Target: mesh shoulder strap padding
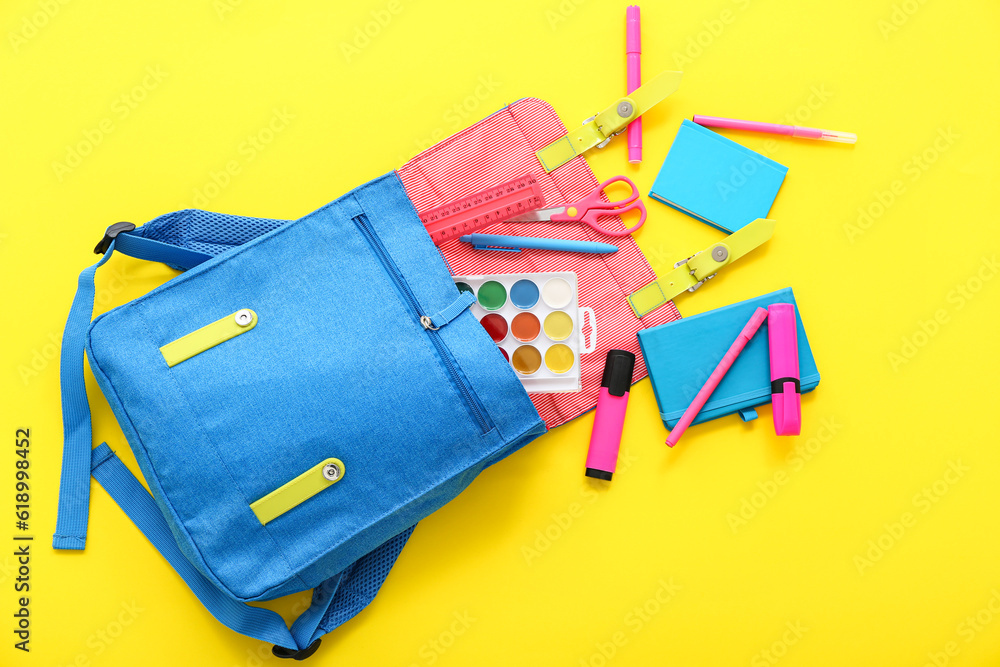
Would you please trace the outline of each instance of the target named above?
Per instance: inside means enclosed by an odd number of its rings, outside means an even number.
[[[413,530],[413,526],[400,534],[390,539],[351,565],[346,572],[346,579],[339,588],[336,597],[320,621],[316,637],[330,632],[353,617],[372,601],[395,562]]]
[[[195,209],[185,209],[166,214],[148,222],[133,232],[144,237],[214,256],[235,246],[241,245],[277,228],[291,221],[222,214]]]

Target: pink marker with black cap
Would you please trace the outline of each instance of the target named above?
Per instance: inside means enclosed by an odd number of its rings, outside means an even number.
[[[596,409],[595,417],[586,465],[586,476],[610,481],[616,468],[621,438],[635,362],[635,355],[629,351],[613,349],[608,352]]]
[[[799,371],[797,337],[797,325],[794,305],[787,303],[776,303],[768,306],[768,329],[773,418],[776,435],[799,435],[801,428],[800,376]]]

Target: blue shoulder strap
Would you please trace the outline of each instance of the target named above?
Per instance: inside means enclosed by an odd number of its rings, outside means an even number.
[[[80,274],[78,285],[63,334],[60,363],[60,380],[63,412],[64,446],[56,531],[53,537],[54,549],[81,550],[85,549],[89,508],[90,480],[90,452],[92,445],[91,416],[85,388],[83,352],[86,334],[93,312],[96,269],[106,263],[116,249],[134,257],[190,268],[210,258],[208,255],[128,233],[120,233],[113,238],[100,260]]]
[[[278,613],[237,601],[222,592],[188,561],[179,548],[159,508],[149,493],[106,444],[102,444],[92,452],[92,470],[95,478],[177,572],[214,617],[228,627],[242,634],[276,645],[275,654],[281,657],[305,658],[317,647],[319,638],[354,616],[373,599],[412,531],[412,527],[386,542],[341,572],[324,582],[313,591],[312,604],[289,629]]]

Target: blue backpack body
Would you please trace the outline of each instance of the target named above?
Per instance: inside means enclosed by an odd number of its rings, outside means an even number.
[[[101,265],[115,250],[186,270],[156,289],[91,321],[94,266],[84,271],[64,335],[62,373],[66,438],[56,548],[82,549],[85,543],[90,470],[219,620],[239,632],[275,644],[275,655],[302,659],[316,649],[319,637],[355,615],[373,598],[416,523],[452,499],[484,469],[545,432],[545,426],[508,363],[468,309],[473,296],[460,292],[393,172],[360,187],[300,220],[284,221],[221,215],[191,210],[168,214],[137,229],[108,230]],[[84,345],[91,368],[132,449],[152,497],[104,443],[91,452],[90,421],[79,354]],[[274,612],[244,604],[314,588],[313,604],[290,629]],[[169,352],[175,342],[196,352],[178,362]]]

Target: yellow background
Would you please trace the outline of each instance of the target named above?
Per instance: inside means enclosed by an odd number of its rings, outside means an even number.
[[[780,222],[772,242],[677,304],[685,316],[792,285],[824,380],[804,401],[804,427],[798,438],[775,438],[768,406],[751,425],[732,417],[695,427],[669,452],[648,380],[632,390],[619,473],[609,486],[582,476],[593,415],[566,424],[489,470],[455,501],[420,524],[374,604],[324,641],[314,665],[851,665],[996,664],[1000,659],[1000,530],[1000,454],[996,445],[998,281],[990,264],[1000,244],[997,220],[1000,12],[995,2],[714,0],[710,2],[643,2],[643,71],[685,70],[680,90],[646,116],[642,167],[627,167],[625,138],[587,156],[599,178],[625,172],[646,193],[682,119],[702,113],[821,127],[858,133],[856,147],[740,133],[727,134],[791,168],[771,215]],[[534,96],[549,100],[569,126],[604,107],[624,91],[624,3],[564,0],[447,3],[422,0],[290,3],[239,1],[160,3],[14,0],[0,8],[0,147],[0,260],[4,323],[0,517],[0,665],[277,665],[263,646],[216,623],[98,485],[93,485],[90,538],[84,554],[51,551],[62,441],[56,349],[77,279],[104,227],[118,220],[142,221],[192,204],[231,213],[288,218],[301,216],[516,98]],[[13,433],[22,425],[32,428],[32,653],[13,650]],[[721,238],[718,232],[649,199],[649,221],[636,238],[657,271]],[[166,268],[117,256],[98,275],[99,312],[137,297],[172,275]],[[134,470],[135,462],[102,396],[88,374],[96,443],[106,439]],[[268,126],[277,110],[288,121],[260,151],[243,144]],[[56,167],[89,136],[101,138],[69,171]],[[232,160],[239,171],[222,187],[209,187]],[[302,596],[271,605],[291,617]]]

